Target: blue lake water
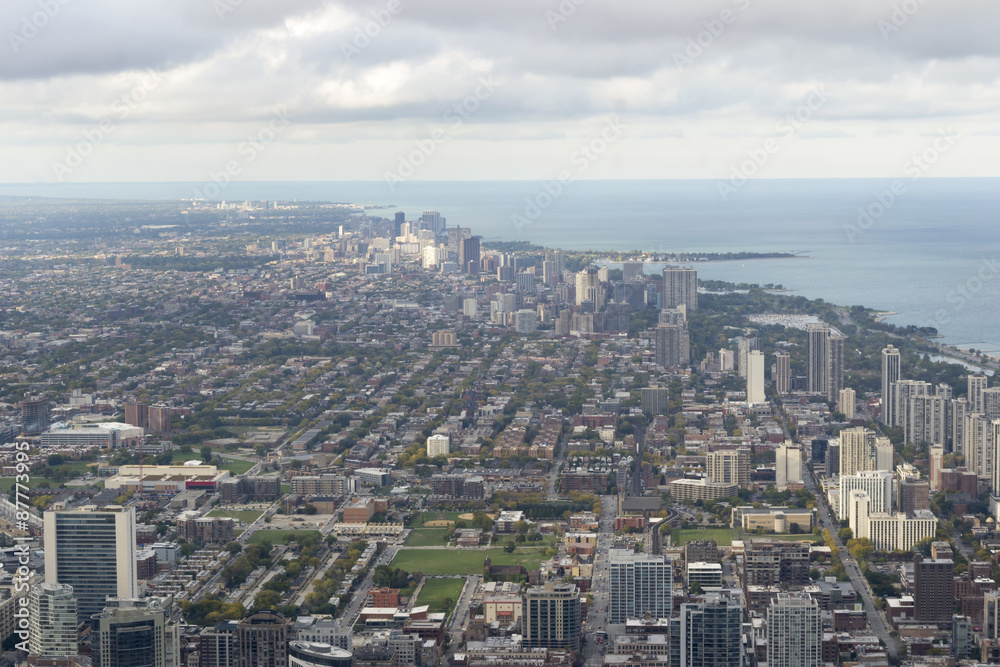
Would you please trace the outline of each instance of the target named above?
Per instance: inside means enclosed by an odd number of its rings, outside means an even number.
[[[382,182],[236,182],[219,195],[234,202],[249,199],[351,202],[383,206],[372,213],[390,217],[400,209],[412,220],[424,210],[439,210],[451,225],[467,226],[486,240],[525,240],[540,245],[570,249],[637,249],[667,252],[775,251],[804,253],[808,258],[699,263],[699,277],[731,281],[780,284],[797,294],[843,305],[859,304],[898,313],[887,318],[892,323],[936,326],[947,343],[1000,352],[1000,264],[994,263],[1000,243],[1000,179],[926,179],[905,182],[905,191],[886,207],[878,201],[892,181],[871,179],[753,180],[723,201],[713,180],[642,181],[581,181],[569,184],[559,196],[552,198],[538,181],[405,182],[391,190]],[[0,185],[0,195],[133,199],[192,198],[196,183]],[[859,209],[875,214],[859,221]]]

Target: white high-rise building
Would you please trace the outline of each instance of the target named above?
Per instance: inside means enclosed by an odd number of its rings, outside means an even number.
[[[988,379],[986,375],[982,374],[972,374],[967,377],[967,399],[969,403],[969,412],[974,413],[985,413],[985,407],[983,397],[983,393],[987,388]]]
[[[935,536],[937,528],[937,517],[929,510],[916,510],[911,517],[903,513],[888,514],[876,513],[869,514],[867,523],[868,527],[867,534],[861,537],[868,537],[875,549],[885,551],[899,551],[904,552],[912,550],[913,546],[919,542]]]
[[[951,446],[951,451],[957,454],[964,454],[967,459],[965,444],[964,431],[965,421],[968,414],[970,414],[968,400],[964,397],[951,400],[951,432],[950,436]]]
[[[868,493],[862,489],[856,489],[849,492],[846,505],[846,517],[854,538],[867,537],[868,525],[868,518],[871,513],[871,499]]]
[[[767,663],[769,667],[820,667],[822,663],[822,646],[823,632],[822,613],[816,601],[807,594],[778,593],[776,598],[772,600],[768,610],[767,635]]]
[[[882,352],[881,397],[881,408],[880,421],[886,425],[895,425],[894,410],[895,403],[894,390],[894,383],[900,379],[900,357],[899,350],[889,344]]]
[[[739,449],[719,450],[706,453],[706,472],[710,481],[725,484],[737,484],[742,488],[748,486],[751,457],[751,451],[747,448],[737,448]]]
[[[108,597],[136,598],[138,594],[136,563],[136,521],[134,507],[111,506],[100,508],[96,506],[86,506],[69,510],[47,511],[44,515],[45,565],[45,582],[71,585],[77,601],[78,617],[82,622],[105,608]]]
[[[994,452],[992,427],[989,419],[981,413],[971,413],[966,415],[963,429],[966,461],[966,467],[977,474],[982,479],[991,479],[993,474]]]
[[[840,436],[840,475],[851,475],[863,470],[894,470],[892,444],[885,438],[877,438],[875,432],[862,427],[841,430]]]
[[[723,348],[719,350],[719,369],[723,372],[734,370],[735,364],[735,356],[733,351],[729,349]]]
[[[638,554],[626,549],[611,549],[609,553],[610,559],[610,595],[607,619],[608,623],[625,623],[627,619],[642,618],[651,613],[652,618],[661,618],[670,617],[672,610],[673,561],[661,555]]]
[[[786,442],[776,449],[776,485],[779,490],[784,490],[791,484],[803,484],[802,469],[802,450],[799,446]]]
[[[663,280],[663,300],[661,304],[661,308],[673,308],[683,305],[690,311],[698,310],[697,271],[690,267],[667,266],[662,270]]]
[[[995,520],[1000,516],[1000,419],[994,419],[990,421],[990,426],[992,446],[992,454],[990,510],[992,515]]]
[[[871,512],[891,512],[893,495],[893,474],[887,470],[879,470],[875,471],[859,471],[852,475],[841,475],[839,479],[839,488],[840,492],[838,514],[841,520],[847,517],[848,506],[852,492],[859,490],[867,492],[870,502]]]
[[[77,601],[73,594],[72,586],[54,583],[43,583],[31,587],[29,599],[29,652],[33,655],[56,656],[76,656],[78,652],[77,634],[78,620]]]
[[[470,318],[475,318],[478,311],[478,300],[475,298],[467,298],[463,300],[463,315]]]
[[[450,451],[450,436],[446,434],[433,434],[426,439],[426,449],[428,458],[433,458],[439,456],[447,456]]]
[[[848,519],[854,538],[868,538],[876,550],[885,551],[910,551],[918,542],[935,536],[937,528],[937,519],[930,510],[917,510],[910,516],[901,512],[894,513],[876,512],[871,511],[871,500],[866,491],[856,490],[851,492],[848,504]]]
[[[748,353],[747,380],[747,403],[750,405],[762,404],[766,402],[764,384],[764,354],[756,349]]]
[[[531,309],[522,309],[515,312],[515,330],[519,333],[531,333],[537,331],[538,321],[538,317],[536,311]]]
[[[856,394],[854,390],[850,388],[843,388],[839,393],[837,404],[837,410],[844,414],[846,420],[851,420],[855,418],[856,398]]]

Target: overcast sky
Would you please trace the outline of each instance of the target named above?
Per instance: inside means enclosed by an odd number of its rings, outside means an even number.
[[[2,0],[0,14],[4,37],[0,50],[0,182],[202,181],[229,166],[239,180],[382,180],[389,173],[417,179],[546,179],[572,168],[585,178],[730,178],[738,168],[760,177],[903,177],[914,154],[935,157],[920,173],[927,176],[1000,176],[1000,5],[994,0],[694,0],[378,0],[370,2],[323,2],[319,0]],[[580,146],[598,151],[581,159]]]

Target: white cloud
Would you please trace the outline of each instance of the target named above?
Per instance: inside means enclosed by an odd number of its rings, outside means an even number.
[[[974,147],[955,151],[939,175],[1000,175],[994,158],[1000,93],[1000,43],[989,28],[1000,16],[1000,6],[986,0],[954,4],[926,3],[885,39],[877,21],[892,19],[893,1],[851,0],[833,4],[810,0],[679,0],[675,2],[584,3],[552,31],[544,13],[559,6],[554,0],[512,0],[498,5],[447,0],[398,0],[398,11],[387,13],[390,1],[243,0],[221,19],[202,0],[158,0],[139,4],[120,0],[69,2],[30,39],[0,55],[0,145],[8,159],[0,164],[0,181],[51,180],[50,164],[86,130],[107,116],[149,68],[162,73],[163,82],[141,102],[71,178],[75,180],[196,180],[282,106],[295,114],[294,122],[254,166],[254,178],[377,178],[404,148],[441,124],[444,111],[470,94],[484,75],[504,84],[474,112],[421,173],[422,178],[544,178],[598,118],[619,113],[631,126],[611,159],[594,174],[604,177],[719,177],[747,147],[774,132],[774,124],[817,85],[823,85],[831,96],[790,148],[768,165],[768,177],[890,175],[921,136],[949,124],[981,139]],[[38,7],[37,1],[13,0],[0,4],[0,25],[5,35],[19,35]],[[674,56],[699,38],[704,47],[689,65],[679,69]],[[369,40],[348,58],[342,49],[367,28]],[[723,11],[733,19],[713,33]]]

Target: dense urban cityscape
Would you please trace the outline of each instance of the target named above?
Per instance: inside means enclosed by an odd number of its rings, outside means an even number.
[[[3,476],[0,623],[5,663],[49,667],[292,667],[513,666],[700,667],[1000,663],[1000,386],[989,386],[996,360],[936,343],[934,330],[888,325],[878,312],[792,296],[775,285],[734,285],[698,279],[699,262],[755,257],[563,250],[489,240],[433,211],[407,212],[328,202],[116,202],[4,199],[0,254],[0,458]]]

